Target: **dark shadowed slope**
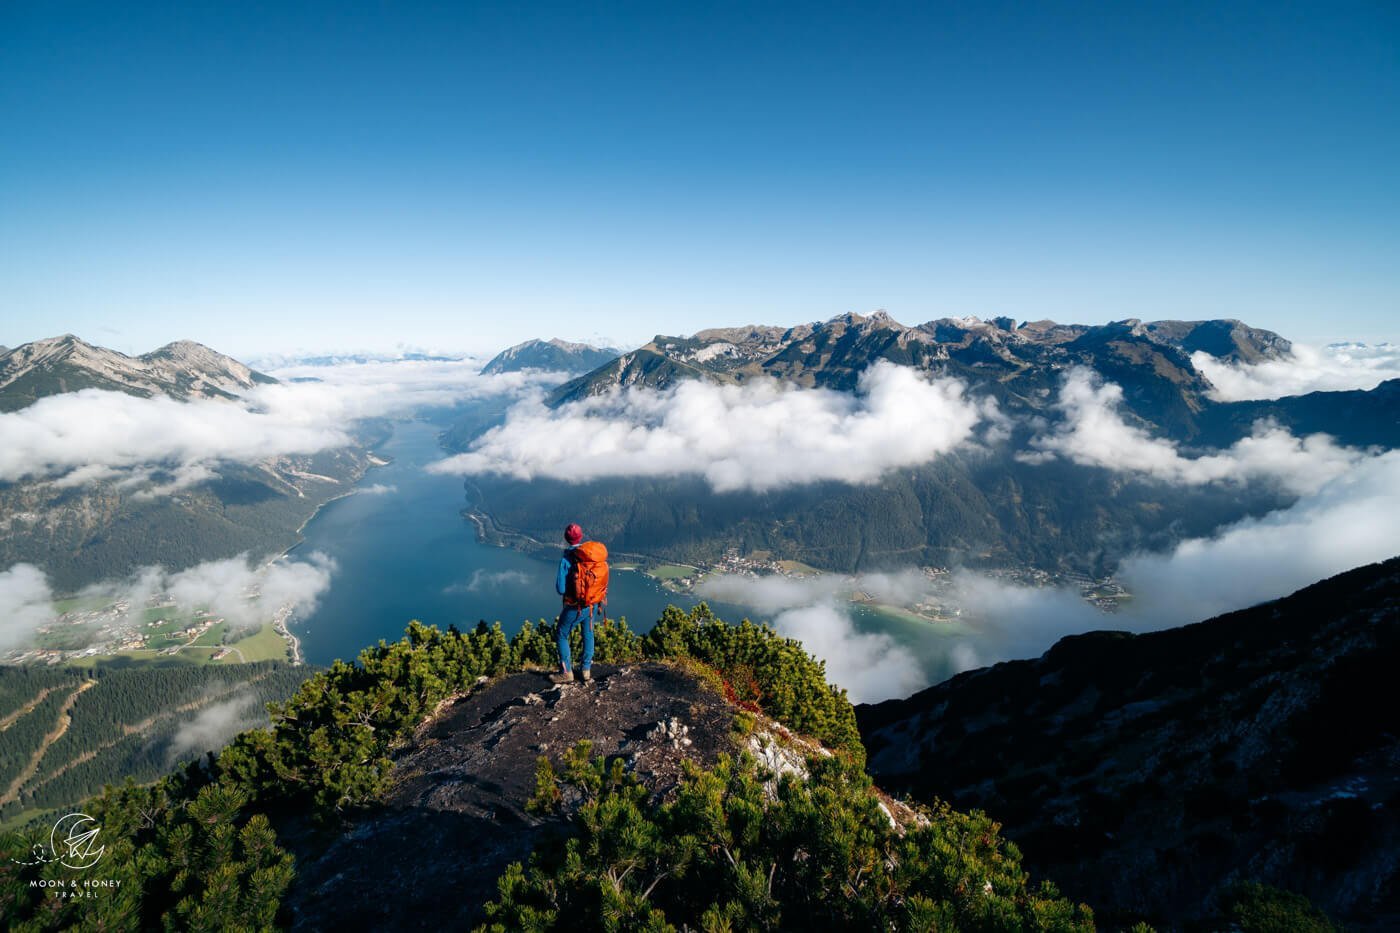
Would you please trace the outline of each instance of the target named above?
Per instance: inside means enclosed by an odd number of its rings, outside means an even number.
[[[1359,925],[1380,927],[1400,921],[1400,821],[1400,709],[1392,689],[1400,663],[1400,562],[1399,558],[1337,576],[1281,600],[1170,631],[1144,635],[1101,632],[1063,639],[1042,657],[969,672],[909,698],[856,708],[872,774],[883,787],[989,811],[1021,845],[1030,868],[1053,876],[1069,896],[1091,895],[1103,921],[1141,916],[1173,924],[1201,916],[1228,883],[1251,878],[1304,894],[1337,917]]]

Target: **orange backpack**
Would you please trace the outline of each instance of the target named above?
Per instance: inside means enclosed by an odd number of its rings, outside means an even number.
[[[580,609],[606,602],[609,576],[606,547],[600,542],[586,541],[568,551],[571,565],[567,581],[565,599],[567,605]]]

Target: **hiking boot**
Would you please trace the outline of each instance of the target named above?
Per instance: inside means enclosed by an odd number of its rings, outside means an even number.
[[[581,678],[582,682],[587,683],[591,681],[591,670],[587,667],[581,668]]]
[[[555,684],[564,684],[574,682],[574,676],[572,671],[558,671],[549,675],[550,681]]]

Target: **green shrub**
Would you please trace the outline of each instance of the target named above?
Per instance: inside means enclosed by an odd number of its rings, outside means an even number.
[[[575,862],[537,863],[528,874],[518,866],[504,876],[493,922],[540,929],[574,916],[540,892],[546,876],[569,903],[601,918],[628,917],[640,927],[660,929],[677,920],[712,930],[767,924],[823,926],[829,915],[853,930],[885,918],[900,929],[928,929],[956,922],[974,929],[1079,928],[1089,923],[1087,911],[1060,901],[1051,888],[1029,889],[1015,852],[985,817],[940,811],[931,830],[896,836],[871,796],[853,710],[843,691],[826,684],[824,665],[766,626],[724,624],[702,605],[687,613],[671,607],[647,636],[638,636],[620,619],[596,626],[596,659],[628,664],[647,659],[675,661],[761,711],[845,754],[814,764],[813,784],[784,780],[776,802],[768,799],[749,759],[690,775],[679,799],[657,810],[615,760],[608,769],[577,747],[566,756],[563,776],[537,765],[535,808],[557,808],[562,783],[592,798],[580,815],[581,834],[568,845]],[[111,787],[82,807],[101,822],[113,875],[124,880],[117,896],[82,903],[85,913],[25,885],[49,867],[19,866],[0,854],[0,917],[5,928],[33,931],[64,928],[80,921],[104,928],[264,929],[274,924],[279,901],[292,876],[292,857],[278,846],[267,815],[303,812],[329,825],[384,792],[390,779],[391,754],[445,699],[468,692],[480,678],[556,662],[552,623],[528,624],[509,640],[498,625],[445,631],[413,621],[401,640],[364,649],[355,663],[338,662],[307,680],[285,703],[270,704],[271,728],[244,732],[204,767],[191,766],[148,787]],[[591,878],[586,855],[612,867],[612,875]]]
[[[21,834],[16,834],[0,851],[0,927],[26,933],[80,927],[84,929],[121,929],[273,930],[280,900],[293,877],[293,858],[277,845],[276,836],[266,816],[252,811],[246,793],[224,784],[207,784],[195,767],[185,773],[168,777],[151,786],[128,785],[108,791],[84,806],[101,828],[103,877],[120,881],[120,887],[104,889],[101,897],[90,899],[56,898],[46,889],[28,887],[35,880],[68,881],[77,876],[56,861],[41,865],[19,865],[26,855]]]
[[[824,663],[811,657],[796,640],[782,637],[769,627],[745,621],[735,627],[718,620],[703,602],[688,613],[669,605],[654,628],[643,639],[648,658],[694,658],[715,668],[728,686],[725,694],[742,705],[747,702],[793,729],[814,738],[833,749],[849,753],[863,763],[864,757],[853,709],[844,690],[827,683]]]
[[[512,864],[498,881],[498,898],[487,906],[483,931],[574,929],[709,930],[1092,930],[1092,912],[1062,899],[1051,884],[1032,885],[1020,865],[1019,851],[998,836],[999,826],[980,813],[962,814],[943,806],[927,813],[929,824],[900,834],[880,807],[868,777],[845,756],[810,760],[811,780],[783,777],[772,794],[752,757],[724,758],[710,771],[691,765],[673,801],[650,803],[647,791],[615,762],[583,762],[587,747],[572,749],[565,780],[586,796],[576,816],[577,834],[561,847],[541,847],[526,866]]]
[[[1235,886],[1229,894],[1227,911],[1229,919],[1244,933],[1334,933],[1337,929],[1324,914],[1301,895],[1254,882],[1243,882]]]

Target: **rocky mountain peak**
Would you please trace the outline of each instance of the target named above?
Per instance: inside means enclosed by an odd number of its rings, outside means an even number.
[[[543,755],[563,772],[565,753],[581,741],[591,742],[591,754],[617,760],[658,800],[675,792],[686,760],[709,768],[721,754],[747,748],[775,774],[805,772],[805,756],[830,754],[818,744],[796,737],[759,713],[753,730],[744,736],[734,731],[736,708],[686,669],[663,662],[594,665],[592,682],[552,686],[543,671],[511,674],[490,681],[482,677],[474,691],[446,702],[418,728],[410,744],[395,755],[391,788],[379,806],[357,819],[346,833],[322,849],[308,839],[299,855],[299,881],[290,898],[297,928],[403,928],[401,917],[409,913],[423,929],[469,929],[480,920],[479,907],[495,895],[495,881],[509,862],[525,859],[545,835],[557,829],[580,802],[566,794],[559,815],[542,815],[526,806],[535,789],[536,760]],[[916,819],[912,812],[891,800],[891,813],[903,821]]]

